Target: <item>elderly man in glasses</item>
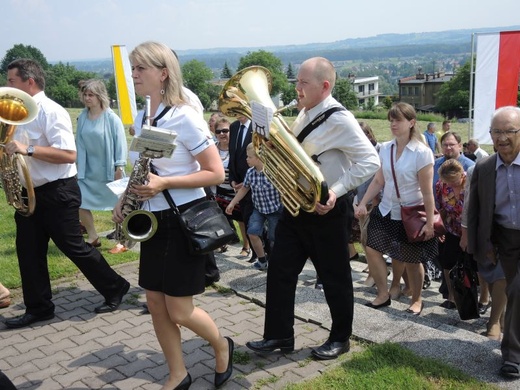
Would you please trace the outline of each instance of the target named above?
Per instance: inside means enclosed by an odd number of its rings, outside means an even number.
[[[475,167],[471,181],[468,220],[468,251],[473,254],[476,260],[488,257],[495,261],[499,259],[505,274],[506,284],[507,303],[501,347],[503,362],[500,372],[504,377],[520,379],[520,195],[520,108],[508,106],[497,109],[492,119],[490,133],[497,153],[480,161]]]

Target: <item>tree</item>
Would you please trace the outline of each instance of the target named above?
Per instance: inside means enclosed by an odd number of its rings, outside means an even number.
[[[191,60],[182,65],[182,69],[185,86],[194,92],[199,98],[205,109],[208,109],[213,101],[219,96],[211,82],[213,78],[213,71],[202,62],[197,60]]]
[[[334,89],[332,92],[332,96],[346,108],[350,110],[355,110],[359,108],[358,100],[356,95],[352,88],[352,84],[348,78],[337,78]]]
[[[387,96],[383,99],[382,104],[385,109],[390,109],[393,103],[393,101],[391,97],[389,96]]]
[[[231,78],[233,74],[229,67],[228,66],[227,61],[226,61],[222,70],[221,75],[221,79],[227,79]]]
[[[270,94],[273,96],[283,91],[288,82],[287,78],[283,70],[283,66],[282,61],[271,53],[263,50],[260,50],[255,52],[251,52],[240,58],[239,64],[237,70],[241,70],[247,67],[256,65],[257,66],[262,66],[266,68],[270,71],[272,78],[272,86]]]
[[[2,60],[0,67],[0,71],[3,75],[7,73],[7,66],[13,61],[20,58],[27,58],[32,59],[38,62],[42,67],[45,71],[49,68],[49,64],[44,56],[40,50],[30,45],[26,46],[22,44],[16,44],[12,48],[8,50]]]
[[[454,77],[449,81],[442,85],[437,95],[438,98],[438,102],[436,106],[437,110],[443,113],[448,117],[452,116],[463,117],[467,117],[468,113],[470,94],[469,95],[470,83],[471,62],[467,61],[458,71]]]
[[[51,98],[64,107],[81,107],[78,95],[78,81],[97,77],[95,72],[86,72],[77,70],[74,66],[67,64],[60,63],[55,65],[51,65],[46,76],[46,94]]]
[[[287,67],[286,74],[288,80],[295,79],[296,77],[294,73],[294,71],[291,63],[289,63]]]
[[[287,84],[282,91],[282,93],[281,98],[285,106],[294,100],[297,99],[297,93],[295,89],[295,86],[291,83],[287,83]],[[296,113],[298,109],[294,108],[287,112],[290,114],[284,113],[282,114],[284,115],[292,115]]]

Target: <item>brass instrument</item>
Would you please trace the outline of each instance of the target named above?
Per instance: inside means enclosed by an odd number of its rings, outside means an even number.
[[[126,189],[122,196],[121,209],[124,219],[122,224],[116,224],[116,228],[115,239],[128,248],[130,248],[137,242],[145,241],[151,238],[156,232],[158,225],[157,219],[154,214],[149,211],[140,209],[143,202],[134,194],[129,191],[133,185],[142,185],[147,183],[152,157],[161,157],[155,151],[150,154],[141,153],[139,157],[135,162]],[[150,96],[146,96],[146,110],[145,114],[146,122],[146,126],[150,128]]]
[[[24,216],[30,216],[34,211],[36,202],[35,197],[34,188],[28,167],[23,156],[16,153],[10,156],[5,152],[5,145],[12,140],[17,126],[29,123],[35,119],[38,112],[38,107],[34,99],[28,94],[16,88],[2,87],[0,89],[0,175],[2,187],[5,191],[8,204],[13,206],[17,212]],[[24,196],[23,189],[24,185],[26,190],[26,196]]]
[[[137,196],[129,191],[132,185],[139,184],[146,184],[150,169],[151,158],[141,156],[135,163],[126,189],[123,195],[123,199],[121,203],[122,212],[124,219],[122,224],[116,224],[116,230],[115,239],[119,241],[129,249],[137,242],[145,241],[152,237],[156,232],[158,223],[154,214],[149,211],[139,209],[143,203],[137,197]]]
[[[253,143],[256,151],[264,166],[264,173],[280,193],[283,205],[293,216],[298,216],[300,209],[310,213],[314,212],[316,202],[324,203],[328,197],[328,187],[321,172],[314,162],[305,152],[274,105],[269,94],[272,82],[270,73],[266,68],[259,66],[251,66],[236,73],[224,86],[219,97],[219,110],[224,114],[232,117],[243,115],[250,119],[253,117],[250,104],[253,100],[273,110],[274,115],[270,126],[268,138],[253,131]]]

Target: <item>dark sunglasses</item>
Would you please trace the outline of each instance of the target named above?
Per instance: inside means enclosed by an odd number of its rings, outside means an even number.
[[[225,134],[229,133],[229,129],[218,129],[220,130],[215,130],[215,134],[218,134],[216,135],[223,133]]]

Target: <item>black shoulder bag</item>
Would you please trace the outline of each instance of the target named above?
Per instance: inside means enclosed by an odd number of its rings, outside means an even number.
[[[181,213],[167,189],[163,193],[174,214],[178,217],[182,229],[189,243],[190,253],[194,255],[202,255],[213,251],[228,243],[236,237],[234,230],[231,227],[227,219],[215,200],[204,200],[190,207]]]

